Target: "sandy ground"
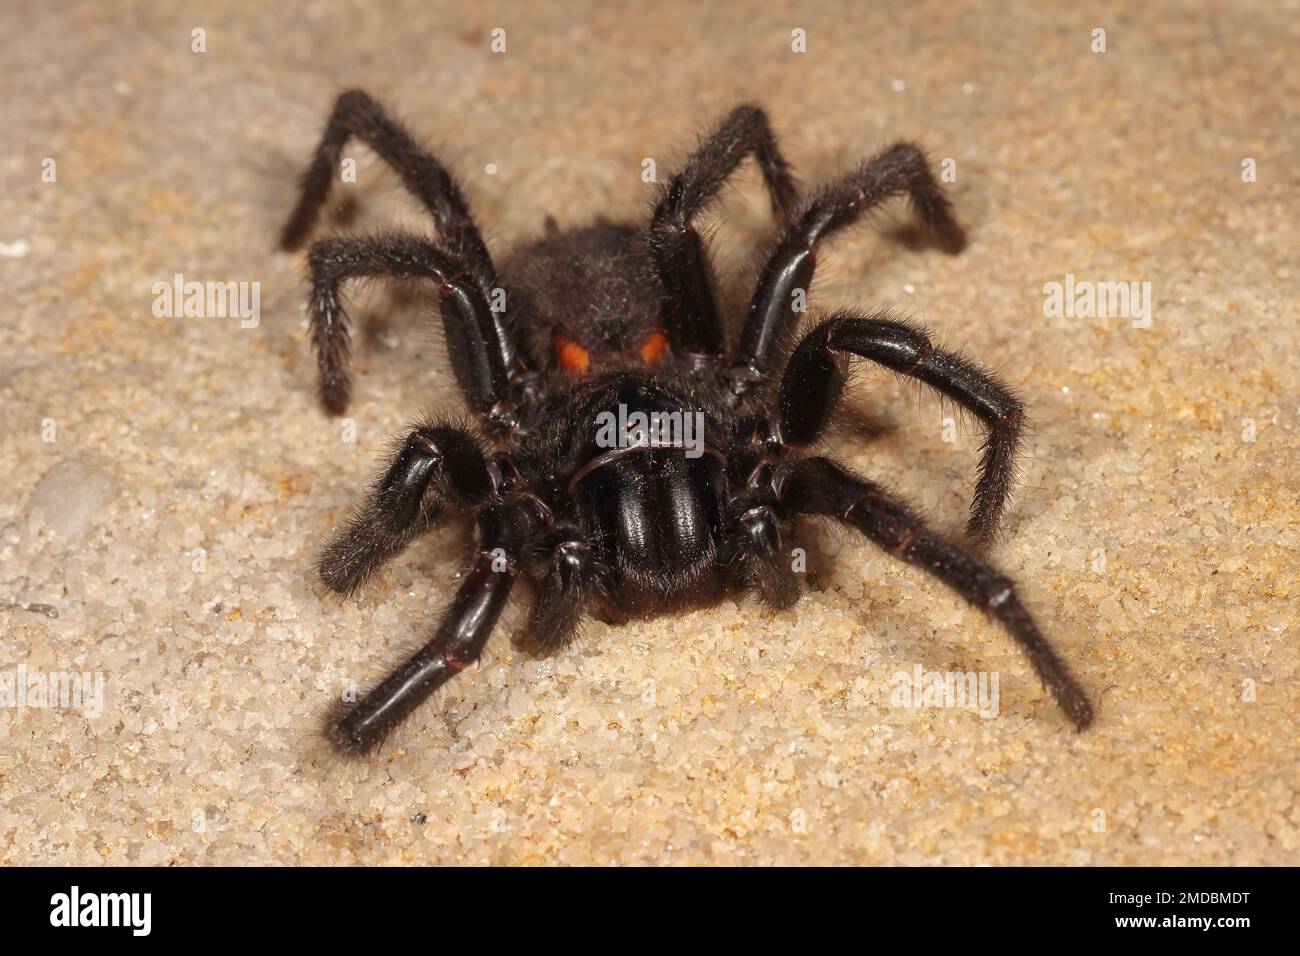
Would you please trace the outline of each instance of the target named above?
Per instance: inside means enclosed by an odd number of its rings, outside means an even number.
[[[1003,5],[996,17],[950,2],[795,7],[643,3],[494,9],[426,3],[276,6],[6,2],[1,11],[0,159],[0,689],[27,686],[0,711],[0,860],[8,864],[349,862],[1294,864],[1300,860],[1296,746],[1300,328],[1295,267],[1300,25],[1296,3],[1259,2],[1207,14],[1195,3]],[[304,322],[302,258],[273,251],[273,240],[334,94],[355,84],[391,105],[458,170],[494,249],[539,234],[548,213],[563,225],[644,212],[643,158],[669,169],[700,128],[743,99],[766,106],[804,183],[815,183],[896,137],[914,137],[957,174],[949,188],[973,241],[959,258],[908,250],[867,228],[833,242],[812,305],[897,306],[1021,385],[1035,425],[1005,540],[992,550],[1099,703],[1096,727],[1075,734],[1003,633],[922,574],[851,538],[818,533],[809,591],[792,613],[770,615],[748,596],[711,610],[614,628],[595,624],[567,655],[539,661],[498,634],[486,655],[368,762],[339,763],[313,735],[319,714],[350,680],[367,686],[427,634],[456,580],[458,543],[449,532],[423,539],[349,604],[323,596],[309,569],[322,540],[410,415],[452,398],[426,306],[373,291],[355,299],[360,335],[353,433],[318,410]],[[867,372],[860,403],[891,426],[877,441],[836,447],[844,460],[908,493],[946,533],[959,530],[978,452],[979,430],[919,390]],[[744,299],[769,219],[757,177],[748,169],[718,211],[714,247],[730,298]],[[154,284],[186,280],[259,282],[260,320],[155,316]],[[894,691],[917,668],[998,678],[998,712],[895,706]],[[373,155],[354,146],[359,182],[343,188],[361,229],[423,222]],[[1051,315],[1045,286],[1072,281],[1151,283],[1146,315]],[[83,700],[41,700],[40,686],[85,673]]]

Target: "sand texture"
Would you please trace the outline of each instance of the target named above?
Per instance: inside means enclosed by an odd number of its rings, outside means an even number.
[[[88,675],[80,708],[27,695],[0,713],[0,862],[9,864],[422,863],[1294,864],[1300,861],[1297,785],[1300,361],[1296,154],[1300,149],[1300,18],[1294,3],[1041,4],[801,4],[558,4],[273,4],[9,3],[0,8],[0,130],[0,503],[0,678]],[[704,610],[614,627],[594,622],[567,654],[539,660],[500,632],[484,656],[366,761],[339,762],[315,735],[320,715],[350,681],[367,687],[429,634],[457,579],[462,542],[449,528],[422,539],[347,603],[327,594],[311,573],[314,555],[411,417],[455,399],[426,294],[356,289],[356,389],[347,424],[320,412],[305,320],[304,259],[273,246],[334,96],[361,85],[401,115],[458,173],[497,258],[553,217],[563,226],[644,215],[654,188],[641,180],[644,158],[670,172],[703,128],[741,101],[764,105],[803,184],[817,184],[895,139],[912,138],[957,174],[948,189],[972,242],[957,258],[891,240],[901,208],[826,245],[810,307],[897,308],[1017,383],[1033,421],[1006,537],[990,550],[1096,699],[1097,725],[1076,734],[1002,630],[925,575],[852,536],[811,529],[807,593],[790,613],[769,613],[750,595]],[[862,365],[854,403],[888,426],[873,442],[836,438],[832,452],[915,501],[945,534],[959,534],[974,480],[982,429],[928,392]],[[757,174],[747,167],[711,215],[710,241],[730,309],[742,309],[772,223]],[[394,174],[356,145],[357,182],[338,188],[352,216],[323,230],[428,229]],[[259,320],[156,314],[155,287],[186,280],[259,283]],[[961,707],[897,707],[893,691],[917,668],[998,678],[996,715]],[[1147,314],[1052,314],[1045,286],[1069,283],[1150,283]]]

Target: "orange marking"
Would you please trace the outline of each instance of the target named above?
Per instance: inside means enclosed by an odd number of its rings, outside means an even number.
[[[649,365],[657,363],[667,349],[666,335],[662,332],[655,332],[644,342],[641,348],[641,355],[644,362]]]
[[[553,335],[553,347],[556,358],[562,368],[568,371],[583,374],[588,370],[590,362],[589,355],[586,349],[555,331]]]

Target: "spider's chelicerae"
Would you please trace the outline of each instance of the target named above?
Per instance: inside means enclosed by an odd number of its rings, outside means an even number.
[[[923,329],[885,313],[836,312],[794,341],[823,242],[892,197],[908,198],[920,236],[949,254],[963,249],[965,236],[917,146],[899,142],[802,201],[762,110],[742,105],[716,126],[660,191],[648,222],[560,230],[549,220],[545,237],[518,250],[498,271],[453,177],[366,93],[341,94],[302,184],[302,197],[282,232],[283,248],[299,248],[316,223],[346,143],[355,136],[391,165],[434,220],[432,237],[400,233],[321,239],[309,247],[311,328],[323,408],[340,414],[350,401],[349,330],[340,295],[344,282],[366,276],[432,280],[455,381],[479,429],[430,420],[409,432],[364,503],[324,547],[318,571],[329,588],[348,594],[450,510],[473,513],[477,542],[468,568],[432,639],[354,706],[330,719],[329,738],[345,753],[365,753],[443,684],[479,657],[518,578],[533,582],[530,631],[541,650],[561,648],[590,613],[623,618],[706,604],[731,589],[752,588],[770,607],[787,608],[801,593],[792,553],[799,516],[822,516],[858,530],[890,554],[925,569],[999,622],[1022,649],[1069,719],[1082,730],[1094,719],[1088,698],[1002,574],[965,547],[932,533],[908,505],[814,449],[840,403],[848,357],[857,355],[927,384],[976,415],[988,430],[967,529],[981,543],[994,538],[1007,500],[1023,424],[1022,402],[979,365],[932,343]],[[698,223],[731,174],[749,156],[758,162],[780,230],[735,341],[728,344]]]

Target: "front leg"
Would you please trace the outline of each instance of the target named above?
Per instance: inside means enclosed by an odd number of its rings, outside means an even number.
[[[781,498],[776,480],[777,467],[760,439],[734,447],[728,455],[728,475],[731,492],[725,506],[723,549],[724,563],[739,585],[754,589],[764,604],[776,610],[789,608],[797,601],[800,591],[798,578],[793,569],[791,547],[795,541],[793,520]]]
[[[483,453],[472,436],[456,427],[425,424],[412,431],[398,448],[386,470],[365,501],[332,537],[317,562],[318,575],[327,586],[341,594],[351,594],[372,574],[401,552],[436,519],[447,501],[467,509],[485,500],[494,489]]]
[[[327,737],[341,752],[352,755],[363,754],[378,746],[392,729],[451,678],[478,659],[508,599],[519,572],[519,565],[529,536],[535,531],[536,513],[530,502],[520,498],[488,504],[479,515],[480,549],[431,640],[327,728]]]
[[[541,650],[549,654],[568,644],[573,638],[599,590],[601,571],[591,544],[582,532],[573,528],[556,529],[551,538],[546,570],[541,579],[531,616],[531,631]]]
[[[853,476],[826,458],[811,458],[793,464],[786,498],[797,511],[834,517],[858,529],[892,555],[929,571],[973,605],[995,618],[1019,645],[1068,718],[1082,731],[1093,722],[1094,714],[1089,698],[1015,594],[1012,582],[975,556],[933,534],[915,514],[876,485]]]

